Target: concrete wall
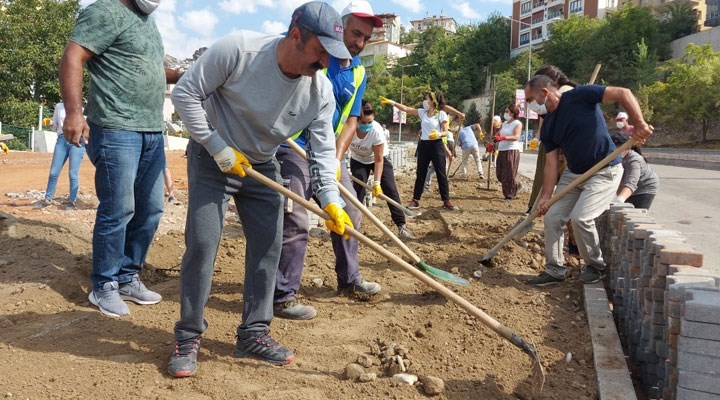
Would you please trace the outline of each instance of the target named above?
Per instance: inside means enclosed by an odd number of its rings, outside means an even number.
[[[685,47],[690,43],[701,45],[710,44],[714,51],[720,51],[720,31],[719,27],[714,27],[714,28],[706,30],[672,41],[670,45],[672,58],[679,58],[683,56]]]

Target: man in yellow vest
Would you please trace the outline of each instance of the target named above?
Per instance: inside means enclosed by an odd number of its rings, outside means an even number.
[[[353,59],[339,59],[331,56],[326,74],[332,84],[336,105],[333,122],[336,138],[336,156],[340,173],[340,182],[350,193],[355,194],[344,157],[352,137],[355,133],[361,111],[361,103],[366,87],[365,70],[358,56],[370,38],[374,27],[383,27],[383,21],[374,14],[369,2],[365,0],[352,0],[341,14],[344,27],[344,42]],[[312,319],[317,313],[314,307],[299,303],[296,296],[299,289],[308,241],[309,224],[307,212],[301,207],[293,206],[291,202],[285,205],[282,249],[277,276],[273,310],[276,317],[299,320]],[[336,258],[337,287],[339,292],[358,295],[364,298],[378,293],[381,289],[379,284],[364,280],[359,271],[358,240],[331,233],[331,239]],[[310,177],[318,172],[308,168],[307,162],[288,147],[282,146],[275,155],[281,166],[281,175],[286,186],[294,192],[309,198],[312,194]],[[361,214],[352,204],[346,204],[344,209],[350,217],[355,228],[360,230]],[[305,131],[292,138],[302,147],[306,146]]]

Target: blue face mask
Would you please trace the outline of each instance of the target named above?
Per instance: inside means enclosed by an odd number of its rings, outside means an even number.
[[[372,123],[365,124],[361,123],[359,124],[358,125],[358,130],[363,133],[367,133],[371,131],[372,129]]]

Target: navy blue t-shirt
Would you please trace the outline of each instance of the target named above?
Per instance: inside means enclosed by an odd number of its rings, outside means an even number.
[[[575,174],[583,174],[616,149],[607,128],[600,106],[606,86],[596,85],[583,85],[562,94],[557,108],[554,112],[547,114],[542,126],[540,138],[544,146],[546,153],[559,148],[563,150],[570,171]],[[615,165],[621,163],[623,156],[618,156],[607,165]]]

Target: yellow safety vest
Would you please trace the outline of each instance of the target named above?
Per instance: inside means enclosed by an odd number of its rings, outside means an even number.
[[[353,72],[355,87],[353,94],[348,102],[344,106],[342,109],[339,121],[337,126],[335,129],[335,135],[337,136],[341,133],[344,126],[349,116],[352,107],[356,99],[357,92],[365,76],[365,69],[363,65],[359,65],[353,68]],[[297,138],[302,132],[302,130],[291,137],[293,140]],[[323,71],[327,76],[327,67]]]

